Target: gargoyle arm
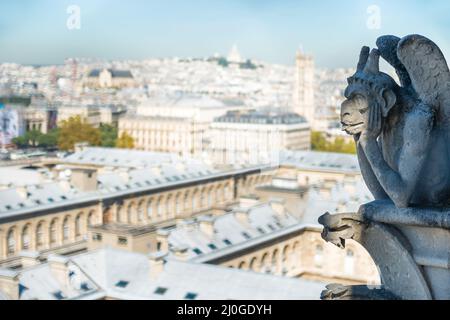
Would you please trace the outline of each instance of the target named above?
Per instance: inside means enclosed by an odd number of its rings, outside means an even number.
[[[359,142],[370,164],[374,174],[385,191],[397,207],[407,207],[409,204],[419,178],[427,153],[433,121],[433,114],[428,106],[420,105],[416,110],[409,114],[406,120],[403,135],[404,140],[399,160],[398,172],[394,171],[386,162],[378,145],[376,139],[370,138],[365,139],[361,138]]]
[[[389,197],[384,190],[373,171],[369,162],[362,148],[362,147],[358,141],[356,141],[357,155],[358,160],[363,178],[368,188],[376,200],[388,199]]]

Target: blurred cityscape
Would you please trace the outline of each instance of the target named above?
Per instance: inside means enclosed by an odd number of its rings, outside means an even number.
[[[372,199],[362,180],[352,140],[340,131],[339,113],[347,78],[355,70],[316,68],[313,57],[300,50],[292,53],[293,66],[275,64],[243,58],[234,45],[228,55],[186,59],[177,58],[116,61],[67,59],[63,65],[34,66],[6,63],[0,65],[0,299],[318,299],[327,282],[379,284],[378,272],[369,255],[355,243],[349,243],[344,251],[322,241],[317,218],[325,212],[354,212],[359,205]]]

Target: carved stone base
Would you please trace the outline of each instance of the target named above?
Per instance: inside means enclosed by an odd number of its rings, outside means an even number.
[[[361,285],[362,286],[343,286],[339,284],[331,284],[326,287],[328,289],[321,292],[321,300],[398,300],[399,298],[394,295],[390,292],[379,286],[375,286],[373,287]]]
[[[358,242],[369,252],[378,268],[382,282],[382,286],[376,289],[363,286],[347,287],[332,285],[322,295],[322,299],[384,299],[383,297],[403,299],[450,299],[450,209],[422,208],[410,208],[398,209],[389,201],[376,201],[362,206],[356,214],[341,214],[331,215],[327,213],[319,218],[319,222],[325,227],[322,233],[323,239],[336,245],[341,248],[345,247],[345,240],[352,239]]]

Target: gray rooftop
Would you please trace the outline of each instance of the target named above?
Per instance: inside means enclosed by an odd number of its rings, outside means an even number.
[[[237,123],[258,124],[270,124],[275,125],[282,124],[287,125],[305,123],[307,122],[305,118],[295,113],[287,112],[270,112],[256,111],[229,111],[224,115],[215,119],[215,122]]]
[[[293,166],[303,170],[340,172],[345,173],[360,174],[359,164],[356,155],[337,153],[310,151],[300,151],[280,151],[280,164],[283,165]]]
[[[195,220],[184,220],[175,227],[170,230],[170,234],[168,238],[170,246],[174,247],[185,246],[189,247],[189,257],[194,259],[200,256],[224,250],[244,244],[254,239],[265,238],[276,231],[283,230],[300,222],[286,211],[284,214],[278,214],[269,203],[259,203],[251,207],[245,208],[237,208],[231,212],[218,216],[200,217]],[[207,234],[201,228],[199,223],[208,222],[212,224],[214,232],[212,236]],[[237,216],[240,212],[244,220],[240,220]]]
[[[198,300],[241,299],[252,300],[256,299],[273,300],[290,299],[294,300],[311,299],[318,299],[324,287],[322,283],[301,279],[287,278],[211,265],[169,260],[165,263],[163,271],[153,280],[150,276],[151,269],[149,258],[145,255],[105,247],[101,249],[81,254],[68,258],[66,279],[56,276],[52,273],[51,266],[47,263],[26,269],[19,272],[19,285],[20,299],[29,300],[98,299],[106,297],[119,299],[160,300],[166,299],[177,300],[187,299],[186,295],[190,293]]]

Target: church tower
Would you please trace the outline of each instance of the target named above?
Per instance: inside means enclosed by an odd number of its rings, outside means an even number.
[[[294,95],[293,108],[295,112],[305,117],[312,127],[314,126],[314,116],[315,112],[314,97],[314,80],[315,66],[313,57],[304,54],[302,50],[299,50],[296,55],[296,68],[295,72]]]

